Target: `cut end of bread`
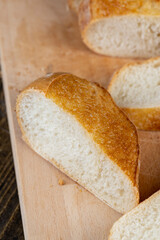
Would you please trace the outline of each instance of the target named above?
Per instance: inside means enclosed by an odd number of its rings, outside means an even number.
[[[139,64],[129,64],[124,67],[114,75],[109,87],[109,91],[118,106],[122,108],[151,108],[160,107],[160,58],[156,58]]]
[[[141,129],[150,130],[156,130],[160,129],[160,123],[159,119],[160,115],[160,58],[154,58],[156,59],[151,59],[143,62],[139,64],[131,64],[124,66],[119,72],[115,73],[108,88],[108,90],[116,103],[119,107],[123,109],[137,127]]]
[[[82,32],[82,37],[84,42],[89,48],[97,53],[110,56],[117,57],[126,57],[143,58],[147,58],[156,56],[160,56],[160,17],[156,16],[156,17],[146,15],[131,14],[119,16],[103,16],[91,19],[88,22],[88,13],[80,12],[79,18],[79,22],[84,25]],[[83,23],[86,22],[86,25]],[[86,19],[84,19],[86,15]]]
[[[134,209],[119,219],[113,226],[111,230],[109,240],[131,240],[129,239],[136,240],[158,240],[160,237],[160,191],[159,191],[143,202],[138,206]]]
[[[47,92],[41,91],[37,86],[25,89],[19,96],[17,102],[17,115],[24,139],[31,147],[35,151],[74,180],[83,186],[103,201],[118,211],[123,213],[128,211],[137,205],[139,200],[138,193],[137,182],[133,183],[121,168],[103,150],[99,144],[91,138],[91,133],[78,119],[77,115],[70,112],[67,110],[71,107],[73,111],[78,111],[75,106],[77,106],[81,115],[89,108],[93,109],[90,118],[94,117],[94,109],[87,98],[88,104],[83,102],[78,95],[84,92],[89,95],[92,91],[92,97],[96,103],[98,97],[99,99],[97,88],[96,90],[97,85],[93,85],[93,89],[89,89],[90,83],[84,80],[74,77],[74,85],[69,85],[69,78],[72,78],[72,75],[67,74],[56,78],[49,86]],[[137,162],[137,146],[133,150]],[[64,109],[63,97],[67,96],[66,104]],[[77,88],[76,82],[80,81],[81,87]],[[64,91],[72,91],[68,97]],[[74,103],[77,104],[71,106],[71,98],[73,98]],[[101,121],[97,115],[97,121]],[[137,164],[134,170],[137,171]],[[76,103],[76,97],[76,93],[78,102]],[[63,79],[63,83],[59,82]],[[102,137],[100,141],[104,141]],[[93,100],[89,97],[91,102]],[[131,130],[132,134],[135,133]],[[59,83],[61,87],[59,88]],[[123,139],[123,134],[121,136]]]

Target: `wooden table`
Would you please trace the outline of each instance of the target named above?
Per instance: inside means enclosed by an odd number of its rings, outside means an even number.
[[[26,239],[33,240],[45,240],[49,239],[56,240],[80,240],[84,239],[89,240],[93,240],[107,239],[111,226],[121,215],[110,208],[84,189],[63,174],[35,153],[22,141],[20,131],[16,120],[15,109],[16,97],[20,90],[35,79],[49,72],[59,71],[70,72],[91,81],[97,81],[106,88],[114,71],[125,64],[135,60],[129,59],[125,59],[111,58],[95,54],[85,47],[81,40],[76,17],[69,10],[65,0],[0,0],[0,7],[1,11],[0,22],[0,43],[5,94],[10,128],[18,188],[25,235]],[[160,154],[160,132],[140,132],[139,133],[139,139],[141,147],[140,191],[142,200],[160,188],[160,166],[159,162]],[[64,185],[58,185],[59,179],[63,179]]]
[[[24,240],[23,233],[22,224],[20,211],[19,202],[17,191],[17,187],[16,182],[13,161],[11,147],[10,142],[10,138],[7,121],[6,110],[4,100],[3,90],[2,88],[1,75],[0,78],[0,240],[13,239]]]

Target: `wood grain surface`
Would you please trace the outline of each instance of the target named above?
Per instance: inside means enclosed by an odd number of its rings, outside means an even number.
[[[6,111],[4,100],[4,96],[2,87],[1,76],[1,71],[0,74],[0,240],[4,240],[13,239],[23,240],[24,239],[23,234],[22,222],[21,218],[19,202],[15,175],[12,154],[10,139],[10,136],[8,128],[7,120]]]
[[[0,21],[0,48],[5,92],[14,159],[24,229],[25,235],[25,239],[34,240],[83,240],[94,240],[107,239],[111,226],[121,215],[110,208],[84,189],[71,180],[50,164],[35,153],[22,141],[20,132],[15,115],[15,109],[16,97],[20,90],[35,79],[49,72],[60,71],[70,72],[91,81],[95,81],[106,87],[114,71],[127,63],[136,60],[104,57],[96,54],[87,49],[81,40],[76,17],[68,9],[66,0],[0,0],[0,8],[1,12]],[[140,192],[142,201],[147,197],[160,188],[160,132],[147,132],[139,131],[139,138],[141,150]],[[63,179],[64,185],[59,184]]]

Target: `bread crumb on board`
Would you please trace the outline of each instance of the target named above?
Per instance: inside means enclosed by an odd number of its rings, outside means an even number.
[[[65,184],[64,180],[60,178],[58,182],[59,185],[64,185]]]
[[[82,189],[80,188],[81,187],[76,184],[75,188],[76,186],[76,190],[77,188],[81,193],[82,191]]]

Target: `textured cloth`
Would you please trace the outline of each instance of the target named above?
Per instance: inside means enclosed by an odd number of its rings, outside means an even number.
[[[2,84],[1,79],[0,80],[0,240],[20,240],[24,239],[23,232],[21,217],[20,211],[19,202],[17,191],[17,187],[16,182],[14,169],[12,153],[11,148],[9,132],[8,128],[7,119],[4,100]]]

